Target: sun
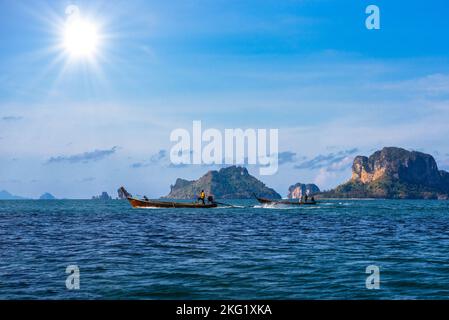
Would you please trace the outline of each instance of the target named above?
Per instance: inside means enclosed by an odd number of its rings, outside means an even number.
[[[82,12],[76,5],[68,5],[65,10],[65,18],[58,18],[52,23],[54,27],[54,44],[51,50],[57,54],[52,65],[61,65],[61,70],[58,79],[62,79],[68,73],[82,73],[90,78],[92,75],[92,81],[100,79],[104,81],[102,66],[107,61],[108,49],[110,34],[105,33],[108,27],[104,16],[100,15],[94,10],[86,10]]]
[[[64,48],[68,54],[72,57],[78,58],[83,57],[92,57],[96,52],[98,48],[99,40],[98,28],[95,24],[90,21],[77,17],[66,22],[64,29],[63,40],[63,44]]]

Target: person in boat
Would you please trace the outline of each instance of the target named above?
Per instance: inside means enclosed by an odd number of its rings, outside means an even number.
[[[207,197],[208,203],[212,203],[210,204],[214,203],[214,199],[212,195],[210,195]]]
[[[202,190],[200,194],[200,195],[197,200],[200,201],[202,201],[203,205],[205,205],[205,200],[206,196],[204,190]]]
[[[311,202],[315,202],[314,196],[311,197]]]
[[[307,202],[308,201],[308,197],[307,193],[304,197],[304,202]]]

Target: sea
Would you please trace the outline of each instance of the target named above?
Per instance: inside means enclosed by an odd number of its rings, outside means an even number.
[[[59,200],[16,200],[0,202],[0,299],[327,299],[449,299],[449,201],[401,200],[323,200],[317,206],[281,207],[260,206],[254,200],[225,200],[235,206],[210,209],[132,209],[127,201]]]

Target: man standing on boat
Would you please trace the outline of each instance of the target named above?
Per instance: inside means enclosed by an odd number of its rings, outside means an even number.
[[[200,196],[199,196],[197,200],[203,201],[202,202],[204,206],[205,204],[205,196],[206,198],[204,190],[201,190]]]

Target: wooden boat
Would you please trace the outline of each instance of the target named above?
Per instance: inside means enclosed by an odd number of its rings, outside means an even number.
[[[122,187],[120,189],[133,208],[213,208],[218,206],[218,204],[214,202],[205,204],[192,202],[193,203],[182,202],[164,201],[145,199],[136,199]]]
[[[152,208],[150,207],[159,208],[212,208],[217,207],[217,203],[207,203],[203,205],[202,203],[197,203],[191,202],[193,203],[171,202],[167,201],[147,200],[142,200],[128,197],[127,199],[133,208]]]
[[[258,197],[255,195],[254,195],[257,200],[262,204],[281,205],[315,205],[318,203],[315,201],[306,201],[308,202],[300,201],[296,202],[285,200],[275,200],[264,198]]]

